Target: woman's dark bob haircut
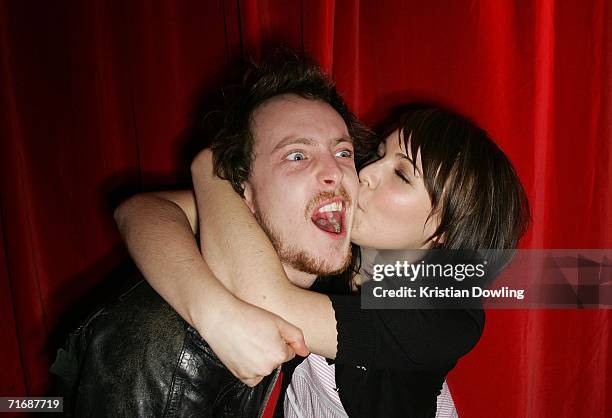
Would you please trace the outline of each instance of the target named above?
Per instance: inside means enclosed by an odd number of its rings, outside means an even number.
[[[434,249],[461,250],[476,250],[487,258],[490,267],[497,271],[510,261],[512,251],[486,251],[491,250],[514,250],[520,238],[525,232],[530,219],[528,203],[525,192],[513,166],[501,149],[490,139],[486,132],[464,117],[449,111],[433,107],[425,107],[411,110],[403,114],[392,129],[400,131],[399,142],[413,159],[420,154],[424,184],[430,196],[432,207],[430,217],[439,220],[439,226],[429,239]]]

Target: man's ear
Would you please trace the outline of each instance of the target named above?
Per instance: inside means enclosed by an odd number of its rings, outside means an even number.
[[[254,191],[252,185],[247,181],[241,183],[242,186],[244,191],[243,196],[244,194],[244,200],[247,205],[252,213],[255,213],[254,195]]]

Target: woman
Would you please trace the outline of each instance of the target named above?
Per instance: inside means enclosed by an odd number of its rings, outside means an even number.
[[[276,314],[301,328],[311,352],[336,359],[336,382],[344,408],[350,416],[434,416],[436,408],[436,399],[446,375],[460,357],[473,348],[482,333],[484,314],[478,309],[361,310],[359,298],[349,295],[322,295],[296,288],[288,282],[272,246],[242,201],[227,182],[213,178],[211,154],[205,152],[195,159],[192,169],[197,199],[204,258],[230,291],[246,301]],[[360,171],[360,193],[351,238],[354,244],[371,249],[401,251],[429,249],[468,250],[513,249],[526,228],[528,211],[524,192],[510,162],[484,132],[462,117],[440,109],[428,108],[406,113],[379,147],[377,157]],[[116,216],[131,253],[152,285],[185,319],[196,327],[233,372],[241,368],[239,351],[244,341],[240,321],[212,315],[211,310],[231,316],[232,306],[201,306],[199,296],[205,292],[205,283],[213,277],[201,260],[185,262],[174,258],[174,254],[162,245],[138,247],[143,237],[130,234],[128,226],[137,219],[142,223],[147,216],[152,220],[181,208],[194,226],[196,210],[188,194],[162,194],[141,198],[119,210]],[[175,235],[169,242],[195,246],[186,238],[191,232],[186,221],[181,230],[170,232]],[[491,266],[496,270],[509,261],[489,252]],[[157,266],[137,261],[158,257]],[[369,278],[362,275],[354,278],[356,285]],[[235,257],[233,263],[224,262],[229,254]],[[301,395],[289,390],[294,402]]]

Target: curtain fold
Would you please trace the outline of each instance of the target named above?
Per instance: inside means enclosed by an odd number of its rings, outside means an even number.
[[[460,111],[484,127],[513,161],[526,188],[533,213],[533,225],[521,245],[525,248],[612,248],[612,226],[610,141],[612,136],[611,7],[605,0],[575,1],[441,1],[278,0],[154,1],[137,0],[129,2],[0,2],[0,179],[0,245],[0,311],[5,342],[0,349],[5,369],[0,378],[0,395],[42,395],[49,385],[47,369],[56,348],[55,334],[73,305],[86,300],[94,287],[105,281],[127,257],[111,219],[112,207],[122,198],[139,191],[173,186],[187,177],[189,151],[205,142],[193,137],[193,128],[218,101],[220,88],[235,79],[240,60],[260,57],[278,45],[306,49],[335,80],[339,89],[357,115],[370,124],[379,124],[394,106],[425,99]],[[610,310],[593,311],[489,311],[485,332],[476,349],[462,360],[448,378],[461,416],[604,417],[610,410]]]

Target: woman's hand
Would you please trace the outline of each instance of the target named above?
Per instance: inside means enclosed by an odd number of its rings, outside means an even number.
[[[297,354],[304,357],[309,354],[301,330],[278,316],[237,299],[232,300],[219,307],[218,314],[213,323],[209,320],[207,325],[199,327],[198,321],[194,319],[196,329],[202,328],[201,334],[222,362],[231,372],[235,376],[244,383],[252,387],[258,384],[263,378],[271,373],[283,363],[290,360]]]

